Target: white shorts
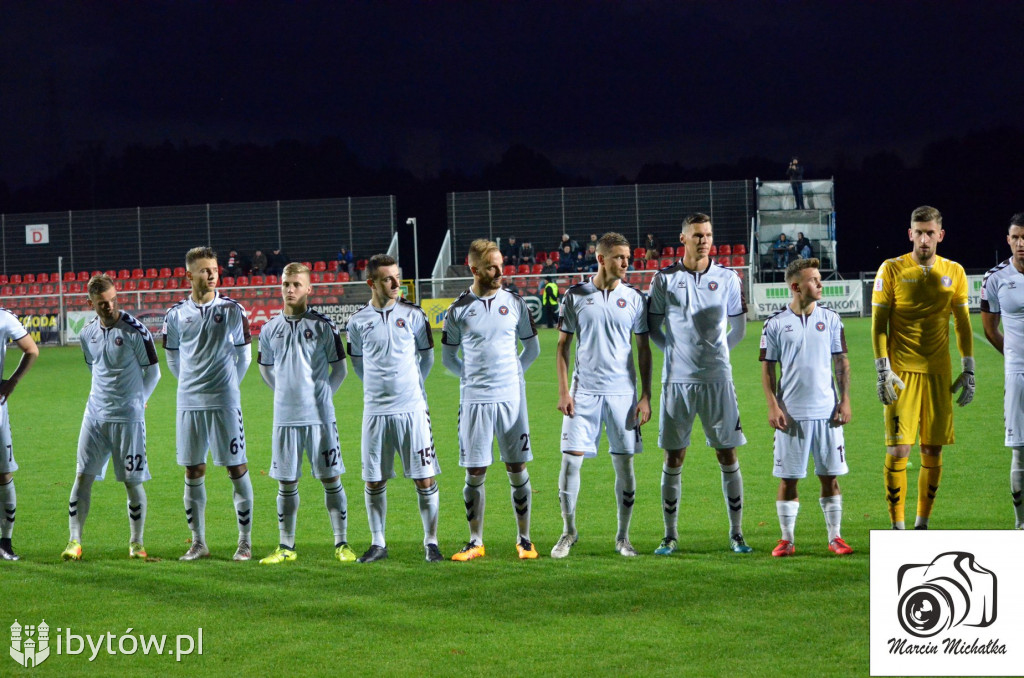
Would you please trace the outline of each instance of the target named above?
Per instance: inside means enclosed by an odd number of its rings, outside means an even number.
[[[268,475],[275,480],[284,481],[298,480],[302,475],[302,454],[304,450],[311,467],[313,477],[319,479],[333,478],[342,475],[345,470],[341,457],[339,437],[336,422],[326,425],[286,426],[274,426],[272,434],[272,456],[271,469]]]
[[[425,408],[413,412],[382,415],[364,415],[362,427],[362,479],[367,482],[381,482],[395,477],[394,459],[397,452],[401,461],[405,478],[420,479],[430,478],[440,473],[434,442],[432,437],[429,413]]]
[[[108,462],[113,456],[116,481],[133,484],[151,480],[146,453],[146,431],[144,422],[106,422],[84,417],[79,436],[77,455],[77,473],[92,475],[98,480],[103,480]]]
[[[818,420],[790,421],[790,425],[786,432],[775,430],[774,441],[774,466],[773,473],[774,477],[791,479],[806,477],[809,456],[813,456],[816,476],[840,476],[848,473],[848,468],[845,458],[844,435],[842,426],[833,425],[829,419]]]
[[[610,395],[576,394],[574,398],[575,404],[575,412],[573,417],[564,416],[562,424],[561,452],[583,452],[585,457],[596,457],[603,423],[607,433],[610,453],[632,455],[643,451],[640,427],[636,426],[636,395]]]
[[[177,450],[177,463],[182,466],[194,466],[207,463],[207,450],[211,453],[215,466],[234,466],[247,463],[242,413],[240,409],[232,408],[205,410],[179,410],[177,414],[176,442]]]
[[[466,403],[459,407],[458,436],[460,449],[459,466],[466,468],[481,468],[490,466],[493,461],[493,441],[497,438],[501,462],[514,464],[530,462],[532,458],[526,400],[524,395],[517,401],[490,403]]]
[[[0,473],[11,473],[19,469],[13,455],[12,438],[9,422],[7,403],[0,404]]]
[[[668,450],[677,450],[689,447],[694,418],[699,414],[705,435],[707,445],[716,449],[725,449],[739,447],[747,442],[742,430],[734,386],[731,381],[719,381],[705,384],[697,383],[671,383],[663,384],[660,400],[659,447]]]
[[[1024,374],[1020,373],[1005,374],[1004,402],[1005,447],[1019,447],[1024,446]]]

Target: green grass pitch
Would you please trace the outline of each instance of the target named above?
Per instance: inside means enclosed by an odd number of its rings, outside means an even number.
[[[760,323],[753,323],[731,360],[748,444],[739,450],[745,482],[745,535],[756,552],[742,557],[727,550],[727,523],[715,456],[697,434],[684,469],[680,517],[681,554],[665,558],[651,555],[662,535],[659,484],[663,453],[656,447],[658,411],[645,430],[646,450],[636,461],[638,487],[631,536],[642,557],[627,560],[614,553],[615,509],[607,447],[584,465],[578,516],[580,541],[569,558],[556,562],[547,556],[562,529],[557,497],[560,424],[554,363],[555,331],[541,330],[542,355],[527,375],[534,459],[530,467],[534,492],[532,535],[543,557],[530,563],[516,559],[508,480],[500,464],[489,471],[485,558],[471,563],[423,563],[422,534],[412,482],[398,477],[389,484],[389,561],[371,565],[343,565],[332,559],[333,546],[320,485],[303,469],[296,562],[275,567],[230,562],[236,536],[230,485],[224,469],[208,467],[207,539],[215,557],[205,562],[179,563],[189,535],[182,508],[182,472],[174,460],[174,379],[167,371],[148,407],[149,501],[146,542],[151,562],[128,561],[124,488],[112,478],[95,485],[80,563],[62,563],[58,557],[67,539],[66,508],[75,469],[75,448],[90,377],[77,347],[47,348],[11,400],[19,504],[14,541],[23,561],[0,563],[0,625],[46,623],[82,634],[194,634],[203,627],[205,653],[186,657],[126,655],[51,655],[32,675],[90,671],[97,675],[323,675],[336,672],[357,675],[724,675],[746,670],[758,675],[868,675],[868,530],[888,528],[881,474],[883,456],[881,407],[876,400],[868,320],[846,321],[853,376],[853,421],[845,430],[851,474],[841,479],[844,497],[843,534],[857,553],[842,559],[829,554],[813,476],[803,482],[796,557],[774,560],[769,554],[778,537],[771,445],[756,356]],[[1002,359],[983,339],[975,316],[979,389],[974,404],[955,413],[958,444],[946,450],[942,487],[931,522],[934,528],[1010,528],[1013,524],[1008,492],[1009,455],[1002,443]],[[441,467],[440,546],[449,557],[467,538],[456,444],[457,380],[443,369],[439,356],[427,386]],[[254,557],[266,556],[277,544],[276,483],[267,476],[272,395],[252,366],[242,387],[249,462],[255,492]],[[361,385],[351,374],[335,398],[347,473],[343,477],[349,504],[349,539],[358,554],[369,545],[359,465]],[[1,648],[0,676],[24,672]],[[913,452],[908,515],[913,515],[918,462]],[[8,374],[21,356],[14,349],[8,355]],[[654,348],[657,383],[662,355]]]

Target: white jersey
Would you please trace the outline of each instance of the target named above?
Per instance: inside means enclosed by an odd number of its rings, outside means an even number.
[[[0,375],[3,375],[4,366],[8,342],[12,341],[16,342],[28,334],[21,322],[14,313],[4,308],[0,308]]]
[[[426,399],[423,381],[419,368],[418,351],[433,351],[433,338],[427,317],[420,307],[400,297],[393,305],[379,310],[370,303],[356,311],[347,322],[348,355],[363,358],[364,416],[407,413],[426,408]]]
[[[200,306],[190,296],[171,307],[167,312],[162,328],[163,345],[166,350],[179,351],[179,367],[177,397],[177,410],[201,410],[231,408],[240,408],[240,395],[236,364],[236,347],[249,345],[251,341],[248,319],[244,310],[237,302],[216,292],[213,300]]]
[[[571,387],[573,392],[595,395],[634,395],[636,390],[636,379],[632,350],[632,334],[644,334],[648,332],[645,298],[633,287],[620,281],[613,290],[599,290],[591,281],[571,286],[563,296],[559,316],[559,329],[564,332],[577,335],[576,355]]]
[[[143,378],[144,369],[157,364],[158,360],[152,335],[146,327],[130,314],[121,311],[119,320],[110,328],[105,327],[97,316],[80,332],[80,343],[86,363],[92,368],[91,387],[85,411],[85,416],[99,422],[144,422],[145,408]]]
[[[531,313],[525,301],[518,295],[499,288],[494,295],[481,298],[468,289],[448,308],[441,342],[449,346],[462,346],[463,370],[461,381],[461,403],[519,402],[523,376],[518,354],[518,340],[524,340],[537,335]]]
[[[735,272],[711,261],[705,271],[687,271],[680,261],[656,273],[652,282],[649,299],[649,314],[664,316],[666,342],[661,383],[706,383],[731,379],[731,368],[727,342],[728,318],[746,314],[746,307],[739,278]]]
[[[814,310],[807,316],[797,315],[788,306],[772,315],[764,323],[760,346],[760,360],[779,362],[782,374],[776,396],[784,410],[795,420],[821,420],[831,418],[837,399],[832,377],[832,355],[847,352],[843,324],[838,314],[816,303]]]
[[[1004,336],[1004,372],[1008,374],[1024,372],[1024,275],[1017,271],[1010,259],[987,271],[981,293],[981,311],[1000,315]]]
[[[259,337],[258,364],[273,367],[275,377],[273,426],[331,425],[336,421],[332,391],[329,379],[331,364],[345,359],[338,330],[332,320],[309,307],[301,316],[287,316],[283,313],[274,316],[261,330]]]

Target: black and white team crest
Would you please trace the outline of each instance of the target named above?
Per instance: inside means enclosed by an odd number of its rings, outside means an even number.
[[[11,642],[10,655],[17,663],[27,668],[34,667],[46,660],[50,655],[49,638],[49,628],[44,619],[38,626],[30,625],[21,625],[16,619],[11,627]]]

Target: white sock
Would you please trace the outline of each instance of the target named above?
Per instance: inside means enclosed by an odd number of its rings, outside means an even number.
[[[186,516],[192,535],[193,543],[205,543],[205,509],[207,500],[205,486],[204,477],[193,479],[185,478],[185,484],[184,503]]]
[[[470,540],[478,545],[484,544],[482,539],[485,505],[485,485],[486,473],[474,476],[467,471],[464,489],[464,500],[466,508],[466,515],[470,532]]]
[[[633,455],[621,454],[611,454],[612,461],[615,472],[615,490],[617,505],[617,531],[616,540],[628,539],[631,519],[635,498],[635,477],[633,465]]]
[[[530,541],[531,502],[532,496],[532,488],[528,471],[524,468],[520,473],[508,472],[512,501],[516,517],[518,533],[518,540]]]
[[[781,532],[781,539],[790,542],[795,542],[795,525],[799,510],[799,502],[795,500],[789,501],[782,501],[776,500],[777,511]]]
[[[1015,527],[1019,528],[1024,527],[1024,447],[1013,447],[1012,451],[1011,468],[1010,472],[1011,492],[1015,515]]]
[[[364,488],[364,498],[368,519],[372,545],[386,548],[385,533],[387,506],[386,484],[381,487],[374,489],[368,487]]]
[[[277,497],[277,511],[279,526],[279,545],[283,548],[294,549],[295,542],[297,515],[300,503],[300,498],[298,490],[298,482],[291,483],[280,481]]]
[[[742,534],[743,481],[738,460],[733,465],[720,465],[722,478],[722,489],[726,504],[730,525],[730,535]]]
[[[81,541],[84,526],[90,507],[92,486],[96,476],[84,475],[75,479],[69,499],[69,526],[70,540]],[[9,537],[5,532],[0,536]],[[13,481],[8,485],[13,489]],[[8,486],[0,486],[1,489]],[[5,508],[7,508],[5,500]]]
[[[828,532],[828,538],[829,542],[841,536],[842,504],[842,495],[838,494],[832,496],[820,497],[819,502],[823,511]]]
[[[661,482],[662,506],[666,538],[678,539],[677,525],[678,521],[678,505],[681,494],[681,476],[682,466],[673,468],[663,463],[663,470]]]
[[[332,483],[324,483],[324,500],[326,509],[328,513],[334,538],[335,547],[347,542],[347,495],[341,482],[340,477]]]
[[[559,478],[559,500],[564,523],[564,534],[573,535],[577,533],[575,518],[577,501],[580,488],[580,471],[584,456],[563,453]]]
[[[437,531],[439,508],[439,489],[436,482],[430,487],[425,489],[417,487],[418,505],[424,532],[424,546],[438,543],[437,536]]]
[[[147,496],[143,484],[139,483],[126,484],[127,500],[127,506],[130,530],[130,542],[143,544],[144,530],[147,511]]]
[[[235,507],[239,532],[239,541],[251,541],[253,494],[250,476],[247,469],[241,477],[231,479],[233,486],[233,502]]]
[[[3,514],[0,518],[0,538],[7,539],[11,539],[13,532],[13,528],[16,516],[16,492],[13,477],[10,481],[4,485],[0,485],[0,504],[3,508]]]

